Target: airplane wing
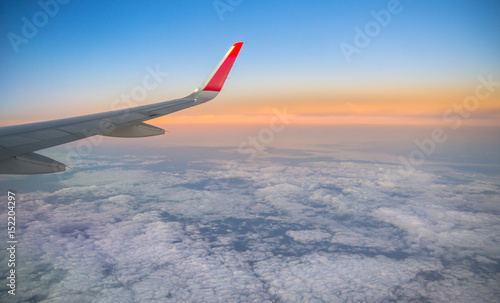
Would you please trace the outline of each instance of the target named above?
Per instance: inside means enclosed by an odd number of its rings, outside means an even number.
[[[47,157],[34,153],[39,150],[97,135],[117,137],[143,137],[164,134],[165,130],[142,122],[175,112],[204,103],[216,97],[222,88],[237,56],[244,42],[234,44],[208,78],[191,94],[183,98],[147,105],[76,117],[19,125],[0,127],[0,174],[35,174],[59,172],[67,170],[65,165]]]

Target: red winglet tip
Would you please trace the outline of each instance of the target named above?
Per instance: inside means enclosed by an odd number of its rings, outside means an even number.
[[[230,51],[227,55],[225,59],[220,66],[203,90],[206,91],[214,91],[219,92],[222,88],[229,73],[241,49],[243,42],[238,42],[233,45]]]

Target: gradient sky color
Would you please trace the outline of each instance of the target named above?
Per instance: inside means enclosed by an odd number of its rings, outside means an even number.
[[[58,12],[25,44],[19,44],[17,54],[9,38],[9,33],[22,34],[24,16],[30,21],[43,9],[36,2],[20,1],[2,2],[1,7],[0,73],[1,123],[5,125],[52,119],[110,110],[113,101],[140,84],[148,66],[157,66],[169,75],[158,88],[150,92],[140,105],[186,96],[201,83],[232,44],[243,40],[245,44],[222,94],[208,105],[185,111],[160,119],[157,123],[262,123],[274,108],[285,108],[299,117],[297,124],[440,124],[445,111],[474,92],[480,75],[500,80],[500,3],[496,1],[399,1],[400,13],[391,16],[390,22],[348,63],[339,45],[343,42],[354,44],[356,26],[363,29],[373,18],[371,11],[386,10],[390,1],[329,1],[303,2],[241,1],[223,13],[217,11],[213,3],[230,3],[222,1],[129,1],[125,2],[73,1],[59,5]],[[482,103],[468,123],[474,125],[497,125],[500,109],[500,89]]]

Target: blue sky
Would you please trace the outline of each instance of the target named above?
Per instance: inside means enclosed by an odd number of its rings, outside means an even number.
[[[144,67],[159,65],[170,74],[167,82],[146,101],[151,102],[182,96],[196,87],[208,74],[231,44],[240,40],[246,43],[231,77],[231,97],[239,97],[262,91],[278,95],[285,90],[290,94],[313,90],[329,93],[336,88],[352,87],[359,91],[372,88],[393,89],[400,86],[418,89],[433,87],[458,87],[476,81],[478,75],[494,73],[500,69],[500,21],[497,17],[500,10],[499,1],[400,1],[401,13],[391,16],[391,22],[348,64],[339,47],[341,42],[353,43],[355,27],[364,28],[373,18],[369,12],[387,9],[389,1],[319,1],[314,2],[284,1],[241,1],[230,11],[224,11],[222,21],[212,1],[131,1],[124,2],[74,1],[59,5],[59,9],[27,44],[19,44],[17,54],[8,38],[9,33],[21,34],[24,16],[29,20],[42,8],[34,2],[3,2],[0,53],[0,82],[3,119],[19,120],[20,110],[28,106],[39,111],[40,118],[52,118],[44,109],[47,105],[59,106],[68,115],[76,105],[76,114],[87,112],[106,110],[109,100],[134,86],[144,73]],[[35,121],[38,115],[30,114],[28,118]]]

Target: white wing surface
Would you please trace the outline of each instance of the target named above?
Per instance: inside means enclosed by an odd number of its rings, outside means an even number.
[[[183,98],[130,108],[76,117],[19,125],[0,127],[0,174],[29,174],[50,173],[64,171],[66,165],[33,152],[92,136],[99,135],[119,137],[143,137],[164,134],[164,130],[142,122],[204,103],[216,97],[222,88],[235,60],[238,55],[243,43],[234,44],[211,74],[202,84],[199,88],[189,95]]]

